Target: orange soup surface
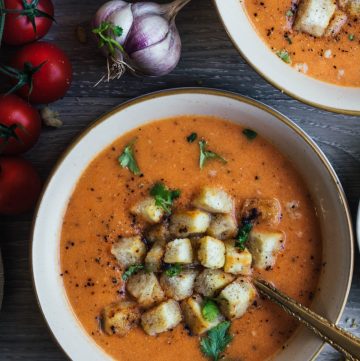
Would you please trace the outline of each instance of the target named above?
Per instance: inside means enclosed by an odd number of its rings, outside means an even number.
[[[335,37],[331,37],[333,36],[316,38],[308,34],[291,30],[289,26],[289,15],[295,17],[290,10],[293,2],[292,0],[243,0],[248,15],[253,25],[259,34],[274,53],[283,54],[288,53],[289,57],[283,58],[298,71],[323,81],[344,86],[356,87],[360,87],[360,18],[353,17],[349,17],[347,22]]]
[[[242,202],[247,198],[278,198],[282,208],[282,220],[276,228],[286,235],[285,248],[278,256],[274,268],[254,274],[274,283],[278,288],[305,305],[309,305],[316,291],[320,272],[322,247],[318,221],[314,207],[307,189],[291,162],[272,145],[259,135],[253,140],[248,139],[240,126],[230,122],[208,116],[183,116],[154,122],[135,129],[119,138],[96,157],[89,165],[80,179],[72,195],[64,218],[61,239],[61,263],[63,279],[69,301],[80,323],[93,340],[117,361],[193,361],[208,360],[200,351],[198,336],[190,336],[182,322],[173,330],[154,337],[146,335],[140,327],[132,330],[124,337],[106,335],[101,331],[99,317],[104,307],[124,297],[122,271],[110,251],[112,245],[122,236],[131,236],[142,231],[144,225],[137,223],[129,213],[131,206],[149,194],[149,189],[160,180],[170,188],[181,190],[181,197],[175,201],[175,208],[187,207],[199,188],[206,185],[221,187],[234,198],[238,219]],[[230,331],[234,338],[225,352],[226,360],[258,361],[266,359],[286,346],[298,324],[276,305],[259,297],[243,317],[232,322]],[[133,138],[136,158],[142,173],[136,177],[127,169],[120,166],[118,159],[124,148]],[[209,160],[201,171],[199,165],[199,146],[198,141],[205,138],[211,150],[219,154],[227,160],[226,165],[216,160]],[[191,144],[186,138],[192,133],[197,133],[198,139]]]

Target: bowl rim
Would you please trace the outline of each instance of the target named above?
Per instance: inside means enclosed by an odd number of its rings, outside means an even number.
[[[246,96],[234,92],[213,88],[191,87],[180,87],[167,89],[153,92],[133,98],[122,103],[96,119],[77,136],[65,149],[56,162],[49,174],[45,182],[41,193],[35,208],[31,226],[30,247],[29,246],[31,278],[37,304],[52,338],[62,351],[70,358],[71,357],[57,339],[55,333],[50,326],[41,305],[35,282],[33,254],[34,242],[34,234],[38,213],[42,204],[43,198],[47,191],[50,182],[62,165],[64,161],[81,140],[96,127],[104,122],[109,118],[117,113],[122,111],[127,108],[152,99],[182,94],[197,94],[223,97],[242,102],[255,107],[264,111],[275,117],[290,128],[308,144],[317,156],[329,174],[337,190],[343,210],[347,220],[347,227],[350,238],[349,240],[350,252],[349,276],[347,281],[346,290],[343,297],[343,303],[340,305],[338,315],[334,323],[338,323],[344,311],[348,298],[352,282],[354,265],[354,232],[352,227],[351,214],[347,199],[343,188],[337,175],[330,162],[320,148],[311,138],[308,134],[289,118],[273,108],[263,103]],[[321,342],[318,349],[309,361],[314,361],[324,347],[325,342]]]
[[[259,69],[251,60],[240,47],[235,40],[224,20],[221,14],[219,4],[221,0],[212,0],[213,3],[221,23],[226,32],[227,35],[233,45],[240,55],[251,67],[258,74],[270,84],[277,89],[282,92],[294,99],[299,101],[305,104],[315,107],[319,109],[336,113],[341,114],[357,116],[360,116],[360,110],[352,110],[333,107],[329,106],[313,101],[304,98],[287,89],[275,80],[271,78]]]

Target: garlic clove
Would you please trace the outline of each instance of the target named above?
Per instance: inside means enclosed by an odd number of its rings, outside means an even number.
[[[134,17],[139,17],[145,15],[153,14],[158,15],[162,15],[166,13],[167,9],[167,5],[161,5],[157,3],[151,2],[137,2],[139,3],[134,3],[132,7],[132,10]]]
[[[175,68],[180,58],[181,52],[181,42],[179,34],[174,24],[172,24],[170,30],[165,38],[160,42],[133,53],[131,55],[132,64],[136,64],[136,69],[145,74],[146,75],[154,75],[159,76],[167,74]]]
[[[106,21],[110,22],[117,26],[121,27],[123,31],[122,35],[120,37],[116,37],[115,40],[121,44],[124,44],[127,38],[133,24],[134,19],[131,7],[131,4],[127,4],[126,6],[122,7],[120,11],[115,11],[107,17]]]
[[[128,54],[131,54],[135,52],[158,43],[165,39],[169,31],[169,22],[165,18],[158,15],[151,14],[150,16],[149,14],[145,16],[135,17],[134,23],[130,33],[127,41],[124,45],[125,49]]]
[[[119,11],[124,7],[130,5],[126,2],[121,0],[117,0],[115,1],[111,1],[107,2],[100,7],[96,13],[95,16],[93,23],[94,27],[98,28],[103,21],[107,21],[108,17],[113,13],[117,11]]]

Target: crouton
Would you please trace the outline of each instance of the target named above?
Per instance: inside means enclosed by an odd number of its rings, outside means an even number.
[[[236,278],[234,276],[223,271],[218,269],[211,270],[213,269],[205,269],[196,277],[194,288],[197,293],[201,294],[206,297],[214,297],[219,291],[230,283]]]
[[[280,222],[281,216],[281,207],[279,202],[276,198],[271,199],[267,199],[249,198],[244,201],[241,214],[243,220],[250,221],[255,221],[269,225],[276,225]]]
[[[164,293],[161,287],[155,274],[151,272],[149,273],[143,271],[131,276],[126,284],[126,288],[130,295],[136,299],[140,306],[145,307],[150,307],[156,303],[161,302],[164,298]]]
[[[294,25],[295,30],[307,33],[316,37],[320,37],[324,35],[325,31],[329,24],[332,18],[337,7],[334,0],[304,0],[300,1]]]
[[[349,0],[347,6],[347,10],[350,15],[353,16],[357,17],[360,16],[360,0]]]
[[[175,300],[180,301],[191,296],[193,293],[194,282],[198,272],[195,270],[184,270],[178,275],[171,277],[166,275],[166,273],[163,273],[160,278],[160,284],[165,293],[166,296]]]
[[[256,289],[248,279],[244,278],[239,278],[227,286],[222,290],[218,298],[218,300],[221,312],[229,319],[234,319],[239,318],[244,315],[248,308],[253,302],[257,295]]]
[[[150,250],[147,254],[145,258],[145,263],[146,269],[151,271],[154,272],[159,272],[161,267],[162,259],[165,253],[165,242],[163,241],[156,241],[153,245]]]
[[[156,205],[155,199],[151,197],[147,197],[136,204],[130,209],[130,213],[134,215],[138,216],[148,223],[156,223],[160,222],[165,212],[163,208]]]
[[[222,240],[230,239],[235,237],[238,231],[236,222],[235,217],[230,214],[215,214],[212,218],[210,225],[206,233],[212,237]]]
[[[219,314],[213,321],[209,321],[204,318],[202,314],[203,298],[199,295],[193,295],[181,303],[181,307],[183,312],[184,318],[186,324],[194,335],[200,335],[206,332],[217,325],[224,320],[223,316],[219,313]]]
[[[176,327],[180,323],[182,319],[181,310],[179,305],[177,301],[171,300],[166,301],[146,312],[142,315],[141,320],[141,324],[144,330],[148,335],[153,336],[160,333],[168,331]]]
[[[225,252],[225,260],[224,271],[230,273],[240,275],[250,275],[252,272],[251,266],[252,264],[252,256],[250,252],[246,248],[242,251],[235,247],[235,240],[228,240],[224,242],[226,251]]]
[[[203,187],[197,197],[194,199],[193,204],[196,207],[202,209],[211,213],[231,213],[233,210],[233,200],[225,191],[220,188]]]
[[[143,261],[147,250],[145,245],[142,241],[141,236],[133,236],[135,237],[122,238],[116,243],[112,246],[111,253],[114,255],[118,262],[124,269],[132,265],[137,264],[141,264]]]
[[[132,328],[136,327],[140,320],[141,314],[139,308],[135,302],[129,301],[120,301],[104,308],[101,314],[101,322],[102,328],[105,333],[109,335],[115,334],[121,336],[125,336]]]
[[[154,243],[157,241],[161,241],[166,242],[169,238],[170,236],[167,222],[164,221],[160,223],[152,226],[148,229],[146,230],[145,235],[146,240],[150,243]]]
[[[277,255],[284,247],[284,236],[282,232],[270,231],[254,231],[254,230],[250,232],[248,244],[248,248],[252,255],[254,267],[260,269],[268,269],[274,266],[276,259]]]
[[[176,239],[166,244],[164,260],[165,263],[174,263],[187,264],[192,263],[193,259],[193,252],[191,242],[188,238],[184,238],[180,239]]]
[[[205,233],[208,228],[210,224],[211,218],[209,214],[203,211],[199,210],[190,210],[188,211],[182,211],[172,214],[170,221],[170,226],[169,228],[171,236],[176,237],[188,237],[188,235]]]
[[[336,10],[332,19],[324,34],[327,37],[333,37],[338,34],[347,21],[348,17],[346,13],[340,10]]]
[[[205,236],[199,240],[199,246],[197,255],[201,265],[207,268],[214,269],[223,268],[225,261],[225,247],[223,242],[219,240],[209,236]]]

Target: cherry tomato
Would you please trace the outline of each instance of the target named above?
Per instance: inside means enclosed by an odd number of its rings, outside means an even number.
[[[19,157],[9,156],[0,156],[0,214],[9,215],[16,215],[31,210],[38,198],[41,190],[41,181],[38,174],[29,162]]]
[[[16,53],[11,63],[11,67],[20,71],[24,71],[29,75],[27,83],[17,91],[19,95],[33,103],[51,103],[63,97],[70,87],[72,79],[72,68],[69,60],[66,54],[59,48],[52,44],[44,42],[37,42],[25,46]],[[32,92],[31,89],[31,81],[32,83]],[[15,83],[19,80],[14,80]]]
[[[41,127],[41,119],[37,110],[18,96],[10,94],[12,95],[0,95],[0,153],[5,154],[19,154],[27,151],[36,143],[40,135]]]
[[[32,42],[41,38],[47,34],[52,24],[54,15],[54,7],[51,0],[42,0],[38,1],[34,0],[25,0],[25,5],[22,0],[4,0],[5,10],[15,10],[20,12],[18,13],[7,13],[5,17],[5,21],[3,37],[4,42],[10,45],[23,45]]]

